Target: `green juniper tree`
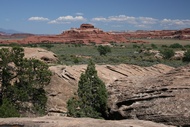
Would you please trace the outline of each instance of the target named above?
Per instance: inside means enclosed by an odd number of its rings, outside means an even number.
[[[107,91],[105,85],[101,79],[97,76],[97,72],[95,68],[95,64],[91,61],[90,61],[86,70],[85,73],[82,73],[80,79],[78,83],[78,92],[77,90],[78,95],[77,97],[69,99],[69,100],[67,103],[68,110],[68,114],[69,116],[78,117],[87,117],[98,118],[105,117],[107,108]]]
[[[45,109],[47,98],[45,93],[44,86],[48,84],[50,80],[51,73],[48,69],[48,65],[38,60],[32,59],[28,59],[24,58],[24,49],[19,47],[13,47],[12,49],[4,48],[0,49],[0,64],[1,68],[0,71],[1,91],[0,103],[1,101],[0,108],[0,117],[8,117],[12,116],[10,112],[10,114],[5,113],[10,109],[5,108],[7,103],[8,105],[9,103],[11,107],[12,105],[12,110],[15,112],[15,111],[23,113],[25,112],[36,113],[42,113],[46,110]],[[15,113],[15,116],[19,115]]]

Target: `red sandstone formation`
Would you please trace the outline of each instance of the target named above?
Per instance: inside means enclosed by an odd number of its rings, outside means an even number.
[[[21,43],[82,43],[87,44],[93,42],[94,42],[98,44],[103,44],[111,42],[123,42],[128,43],[126,42],[139,43],[146,43],[146,42],[138,40],[135,39],[143,39],[141,38],[148,39],[177,39],[190,40],[190,27],[189,29],[179,30],[174,30],[146,31],[140,31],[123,33],[105,32],[100,29],[94,27],[93,25],[89,24],[83,24],[79,27],[81,28],[72,28],[69,30],[63,32],[62,34],[53,36],[32,36],[25,39],[20,42]],[[131,38],[133,38],[136,40],[131,40]]]
[[[99,29],[94,27],[93,25],[89,24],[83,24],[79,27],[81,28],[72,28],[69,30],[63,32],[62,34],[53,36],[32,36],[25,39],[22,39],[24,40],[20,42],[23,43],[82,43],[87,44],[93,42],[100,44],[112,42],[128,42],[128,40],[126,39],[124,34],[116,34],[105,32]]]
[[[34,36],[34,34],[25,33],[21,33],[13,34],[0,33],[0,43],[4,44],[17,43],[21,43],[21,40],[24,38],[31,37],[29,36]]]
[[[126,43],[130,42],[135,43],[146,43],[146,42],[136,39],[175,39],[190,40],[190,28],[185,29],[181,30],[163,30],[147,31],[139,30],[135,32],[121,32],[123,33],[117,32],[105,32],[100,29],[94,27],[93,25],[89,24],[83,24],[78,28],[72,28],[58,35],[42,36],[35,35],[35,36],[31,34],[22,34],[2,35],[0,33],[0,43],[6,44],[13,43],[27,44],[30,43],[79,43],[88,44],[92,42],[94,42],[97,44],[105,44],[111,42],[122,42]],[[23,39],[21,41],[21,38],[25,38]]]
[[[190,28],[186,28],[188,29],[178,30],[159,30],[155,31],[157,30],[153,31],[143,31],[139,30],[141,31],[131,32],[125,33],[125,34],[128,39],[133,38],[138,39],[136,38],[141,39],[139,38],[144,39],[177,39],[186,40],[190,40]]]

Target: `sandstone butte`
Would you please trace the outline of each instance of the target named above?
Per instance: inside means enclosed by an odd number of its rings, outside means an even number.
[[[69,30],[65,31],[62,33],[58,35],[52,36],[32,36],[22,40],[21,43],[25,43],[23,44],[30,43],[77,43],[86,44],[90,43],[95,42],[99,44],[111,42],[127,42],[127,40],[124,36],[124,34],[114,34],[106,32],[103,31],[99,29],[94,27],[93,25],[89,24],[83,24],[79,27],[81,28],[72,28]]]

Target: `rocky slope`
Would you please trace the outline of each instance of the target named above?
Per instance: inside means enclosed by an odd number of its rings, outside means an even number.
[[[78,65],[70,66],[62,65],[58,65],[56,66],[51,66],[50,69],[53,73],[53,76],[50,85],[46,87],[46,91],[48,92],[48,110],[50,115],[54,115],[56,114],[63,113],[63,114],[67,111],[66,107],[66,103],[69,97],[73,96],[77,89],[77,84],[81,73],[84,72],[87,66],[85,65]],[[150,67],[141,67],[133,65],[122,64],[120,65],[96,65],[96,68],[98,72],[98,76],[104,81],[109,91],[110,95],[109,104],[111,108],[111,104],[117,102],[117,96],[121,94],[112,88],[111,85],[115,82],[119,81],[121,79],[126,78],[132,80],[128,82],[132,83],[130,84],[136,83],[140,83],[142,80],[151,76],[155,76],[160,75],[167,72],[172,69],[174,68],[167,66],[161,64]],[[120,86],[116,86],[117,88],[122,87]]]
[[[105,82],[109,93],[109,99],[108,103],[110,111],[109,118],[112,119],[135,119],[148,120],[168,124],[181,126],[190,125],[190,111],[189,113],[190,105],[189,101],[190,95],[190,86],[189,81],[190,83],[189,75],[190,77],[190,65],[182,67],[175,69],[171,67],[164,65],[160,64],[149,67],[141,67],[134,65],[120,64],[122,65],[95,65],[98,72],[98,76]],[[55,74],[50,84],[46,89],[48,93],[48,107],[49,115],[63,115],[66,111],[66,102],[69,97],[73,96],[77,89],[77,83],[79,79],[81,73],[85,71],[87,65],[82,65],[68,66],[61,65],[49,67]]]
[[[116,96],[116,101],[112,105],[111,109],[110,114],[113,119],[124,119],[128,118],[139,119],[149,120],[157,122],[161,122],[166,124],[179,125],[183,126],[187,125],[190,126],[190,105],[189,101],[190,95],[190,78],[189,80],[190,72],[190,65],[174,69],[162,75],[155,77],[150,76],[149,78],[141,80],[141,82],[137,83],[133,82],[131,83],[130,79],[126,78],[121,79],[112,83],[111,88],[113,89],[111,95],[118,95],[115,93],[120,93],[120,95]]]

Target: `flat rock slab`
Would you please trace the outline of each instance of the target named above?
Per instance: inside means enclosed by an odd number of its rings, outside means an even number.
[[[104,120],[88,118],[78,118],[60,117],[53,117],[45,116],[47,117],[29,118],[1,118],[0,121],[0,127],[173,127],[175,126],[163,125],[165,124],[155,123],[150,121],[136,120],[124,120],[118,121]]]

